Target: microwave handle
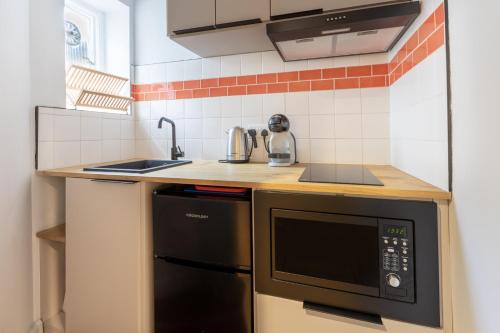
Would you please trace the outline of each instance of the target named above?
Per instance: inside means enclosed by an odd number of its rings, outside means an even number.
[[[319,312],[344,317],[369,323],[379,325],[383,325],[382,319],[380,315],[350,310],[336,307],[323,305],[305,301],[303,303],[303,308],[308,311]]]

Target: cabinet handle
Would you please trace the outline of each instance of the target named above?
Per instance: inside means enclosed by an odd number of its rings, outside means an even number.
[[[128,185],[133,184],[135,184],[139,182],[137,181],[117,180],[107,179],[91,179],[91,181],[96,182],[105,183],[122,184]]]
[[[192,28],[184,29],[172,31],[174,34],[175,35],[180,35],[192,33],[208,31],[217,29],[216,28],[216,27],[212,25],[208,26],[196,27]]]
[[[259,18],[255,18],[257,19],[251,19],[239,21],[224,23],[218,24],[217,23],[215,27],[218,29],[241,26],[248,25],[263,23],[261,22],[263,21]]]
[[[367,322],[372,324],[383,325],[382,319],[380,315],[373,314],[362,312],[345,309],[308,302],[303,302],[303,308],[306,310],[325,313],[348,318],[361,321]]]

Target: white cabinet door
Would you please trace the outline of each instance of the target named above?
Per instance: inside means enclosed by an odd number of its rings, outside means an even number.
[[[263,21],[268,21],[270,16],[270,0],[216,0],[216,24],[222,24],[238,22],[247,20],[260,19]]]
[[[68,179],[66,183],[66,296],[65,304],[66,316],[66,331],[70,333],[141,333],[141,278],[140,255],[141,187],[140,183],[127,184],[123,183],[100,182],[84,179]]]
[[[215,0],[167,0],[167,20],[168,34],[170,35],[175,33],[176,31],[190,29],[206,27],[215,25],[215,13],[216,9]]]
[[[271,0],[271,15],[273,16],[282,15],[306,11],[319,9],[323,9],[324,11],[338,9],[352,7],[385,2],[392,2],[392,0],[310,0],[306,1],[302,0]]]

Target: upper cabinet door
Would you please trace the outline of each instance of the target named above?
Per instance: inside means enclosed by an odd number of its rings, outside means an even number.
[[[366,5],[370,4],[388,2],[393,2],[393,0],[306,0],[308,1],[300,0],[271,0],[271,15],[276,16],[296,13],[313,10],[322,9],[325,11]]]
[[[179,31],[192,29],[201,30],[207,30],[214,27],[215,23],[216,0],[167,0],[167,18],[168,34],[170,35]]]
[[[268,21],[270,17],[270,0],[216,0],[216,24],[223,24],[236,23],[249,20],[260,19],[263,21]]]

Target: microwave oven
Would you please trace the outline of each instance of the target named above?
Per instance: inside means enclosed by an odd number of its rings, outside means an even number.
[[[382,317],[435,327],[440,327],[439,272],[437,206],[434,202],[376,199],[314,194],[284,193],[273,191],[255,191],[255,260],[256,292],[303,301],[305,307],[318,308],[335,313],[351,313],[351,317],[381,323]]]

